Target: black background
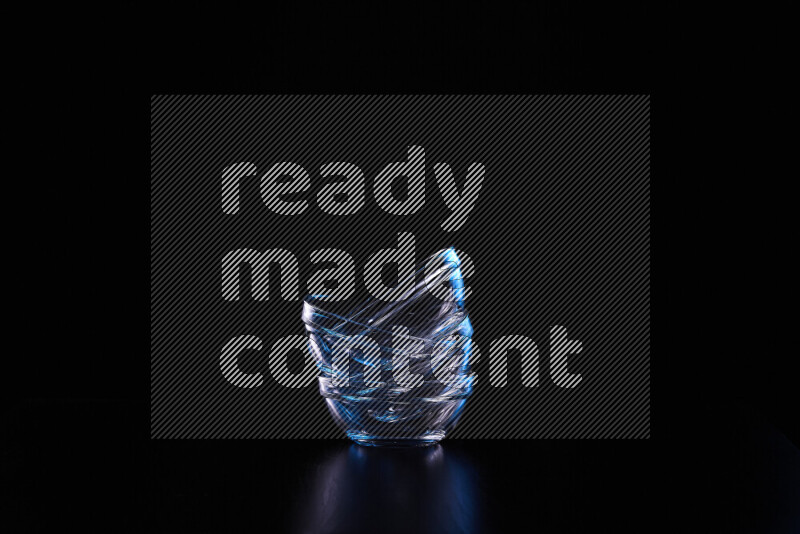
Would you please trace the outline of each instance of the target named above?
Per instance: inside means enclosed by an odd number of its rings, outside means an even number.
[[[7,102],[10,142],[7,205],[14,218],[5,230],[16,276],[7,278],[12,295],[6,387],[23,387],[4,407],[2,431],[3,521],[18,531],[43,531],[77,524],[88,531],[281,531],[321,509],[303,510],[329,460],[350,449],[346,442],[152,442],[148,440],[149,348],[145,344],[145,250],[146,132],[149,94],[183,92],[651,93],[656,70],[650,8],[580,10],[571,6],[489,13],[455,5],[441,13],[399,8],[375,21],[356,10],[334,25],[335,6],[324,12],[288,7],[257,15],[200,8],[144,13],[128,4],[116,12],[71,9],[67,12],[21,14],[12,18],[20,30],[9,58],[13,98]],[[467,487],[477,487],[478,525],[499,533],[516,523],[546,531],[650,530],[677,516],[685,527],[701,524],[721,531],[786,532],[797,529],[798,467],[797,437],[789,374],[781,366],[790,351],[779,336],[743,347],[734,323],[717,324],[711,318],[727,305],[754,318],[748,327],[762,333],[770,319],[752,315],[731,295],[747,278],[724,279],[724,289],[711,282],[721,273],[685,258],[735,245],[743,225],[714,225],[718,231],[702,233],[702,243],[681,243],[681,254],[658,253],[658,338],[665,348],[654,353],[653,439],[633,442],[463,441],[441,445],[466,471]],[[438,526],[431,531],[458,531],[458,521],[439,520],[417,495],[408,503],[394,502],[390,475],[364,483],[381,501],[346,521],[374,521],[361,531],[399,531],[404,524]],[[660,215],[655,235],[668,241],[669,184],[656,188]],[[399,484],[424,476],[423,460],[397,458],[407,475]],[[709,294],[726,294],[729,300],[693,306]],[[682,178],[678,189],[697,194],[692,179]],[[335,516],[324,525],[337,532]],[[668,161],[666,149],[655,160]]]

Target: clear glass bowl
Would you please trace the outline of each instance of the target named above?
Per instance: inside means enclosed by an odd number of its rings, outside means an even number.
[[[451,248],[431,257],[415,275],[419,281],[396,302],[384,302],[372,299],[360,306],[349,309],[336,302],[326,302],[323,295],[309,295],[304,301],[303,318],[309,337],[309,346],[320,372],[319,389],[332,416],[350,439],[362,445],[425,446],[441,441],[456,424],[472,391],[474,377],[470,369],[472,325],[463,304],[463,281],[459,267],[460,261]],[[429,288],[438,288],[435,296]]]

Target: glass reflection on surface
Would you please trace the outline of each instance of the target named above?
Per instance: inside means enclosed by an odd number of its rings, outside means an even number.
[[[375,449],[353,445],[345,446],[323,459],[309,486],[303,488],[295,501],[297,505],[294,516],[295,531],[314,533],[434,532],[443,534],[479,532],[480,512],[475,471],[465,457],[457,451],[449,451],[441,445],[418,449]]]

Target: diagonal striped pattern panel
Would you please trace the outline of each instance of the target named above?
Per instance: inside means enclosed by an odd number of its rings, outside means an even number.
[[[367,259],[381,249],[397,248],[401,234],[412,234],[417,261],[451,245],[470,259],[468,307],[482,359],[474,366],[479,380],[452,438],[650,438],[650,96],[361,96],[155,96],[151,98],[151,437],[160,438],[340,438],[303,358],[300,297],[323,282],[318,272],[348,254],[347,271],[355,270],[354,285],[338,289],[346,302],[358,302],[368,295],[364,274]],[[382,172],[393,164],[410,168],[408,188],[382,183]],[[276,188],[264,188],[262,177],[289,173],[306,191],[278,178]],[[453,215],[460,196],[475,203],[471,211]],[[409,197],[417,199],[413,212],[398,203]],[[490,362],[490,352],[508,358]]]

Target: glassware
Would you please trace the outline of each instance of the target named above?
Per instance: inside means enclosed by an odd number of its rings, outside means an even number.
[[[325,302],[325,295],[308,295],[304,301],[303,318],[309,337],[309,345],[319,370],[319,389],[331,414],[350,439],[362,445],[423,446],[440,442],[456,424],[472,391],[475,378],[470,369],[472,327],[464,303],[464,283],[457,254],[451,247],[432,256],[415,271],[414,280],[396,301],[388,302],[372,299],[352,309],[335,302]]]

